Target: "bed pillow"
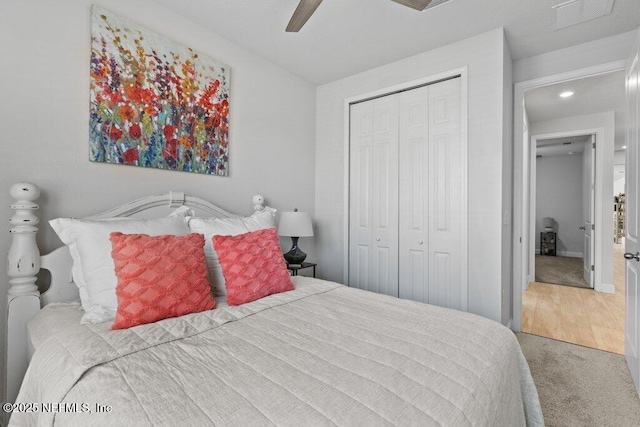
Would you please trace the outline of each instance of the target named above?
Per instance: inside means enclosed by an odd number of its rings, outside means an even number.
[[[215,304],[207,278],[207,273],[203,248],[204,244],[204,236],[199,234],[151,236],[144,234],[126,234],[115,232],[110,235],[115,272],[118,281],[116,291],[118,306],[112,329],[123,329],[164,319],[213,309]]]
[[[275,227],[234,236],[217,235],[213,237],[213,242],[224,275],[227,294],[227,304],[232,305],[239,305],[259,299],[272,294],[293,290],[294,288],[290,278],[280,246]]]
[[[202,233],[205,237],[205,252],[209,281],[217,296],[226,295],[225,280],[216,252],[213,247],[212,242],[212,237],[216,235],[224,235],[233,236],[263,229],[274,227],[275,210],[270,208],[265,208],[264,210],[254,213],[251,217],[223,218],[209,218],[189,217],[188,224],[191,232],[196,233]]]
[[[153,219],[127,218],[118,218],[99,220],[89,220],[65,218],[52,219],[49,223],[60,238],[69,248],[73,262],[72,271],[73,280],[78,287],[81,301],[85,313],[81,321],[83,323],[99,323],[113,321],[115,316],[117,305],[117,300],[115,292],[117,281],[114,271],[114,265],[111,256],[111,244],[109,240],[110,233],[114,232],[133,233],[153,235],[182,235],[190,233],[186,221],[187,209],[180,208],[168,217]]]

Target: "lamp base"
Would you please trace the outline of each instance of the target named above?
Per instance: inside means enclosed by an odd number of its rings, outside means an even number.
[[[289,252],[283,254],[287,264],[301,264],[306,258],[307,254],[302,251],[298,246],[298,241],[299,237],[292,237],[292,247]]]

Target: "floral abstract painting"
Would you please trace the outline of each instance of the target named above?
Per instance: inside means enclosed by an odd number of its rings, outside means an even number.
[[[95,6],[92,9],[92,49],[91,54],[90,161],[113,163],[224,176],[228,176],[229,124],[229,67],[125,19]]]

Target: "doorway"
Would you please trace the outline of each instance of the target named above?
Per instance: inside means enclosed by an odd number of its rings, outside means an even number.
[[[521,307],[521,330],[560,340],[619,353],[624,353],[624,324],[625,308],[624,287],[617,289],[620,278],[614,279],[613,259],[615,230],[614,203],[614,151],[624,146],[625,71],[613,71],[588,77],[547,84],[522,92],[523,142],[523,157],[528,167],[521,169],[516,166],[516,178],[520,175],[522,180],[515,185],[523,189],[522,201],[516,200],[516,220],[523,221],[514,225],[525,241],[516,252],[516,257],[522,264],[514,269],[517,286],[513,294],[521,293],[521,301],[514,301],[514,321],[518,322],[517,313]],[[582,276],[583,287],[551,279],[540,280],[540,260],[551,260],[550,253],[568,258],[581,258],[574,265],[574,278]],[[542,206],[537,206],[536,193],[541,197],[536,171],[556,178],[556,184],[544,182]],[[553,209],[563,202],[562,198],[573,198],[573,219],[566,218],[567,211]],[[584,180],[574,174],[571,181],[569,170],[578,171],[581,164],[584,176],[589,162],[593,165],[591,177]],[[560,197],[562,187],[574,188]],[[593,147],[595,137],[595,151],[584,149]],[[551,156],[554,150],[561,156]],[[563,173],[555,173],[561,167]]]
[[[535,185],[535,190],[531,194],[532,211],[535,215],[535,234],[529,238],[535,243],[534,282],[593,289],[595,270],[594,257],[595,239],[593,234],[595,205],[595,134],[557,136],[535,135],[531,138],[536,156],[531,158],[535,164],[531,169],[532,181]]]

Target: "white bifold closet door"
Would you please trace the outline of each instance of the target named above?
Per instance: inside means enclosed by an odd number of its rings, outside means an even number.
[[[461,137],[461,101],[460,78],[447,81],[356,104],[351,106],[350,161],[350,234],[349,285],[364,289],[437,305],[467,311],[466,260],[466,190],[464,169],[466,156]]]
[[[398,134],[398,108],[397,95],[391,95],[351,106],[351,120],[350,145],[351,149],[350,210],[350,256],[349,285],[355,287],[398,297]]]

